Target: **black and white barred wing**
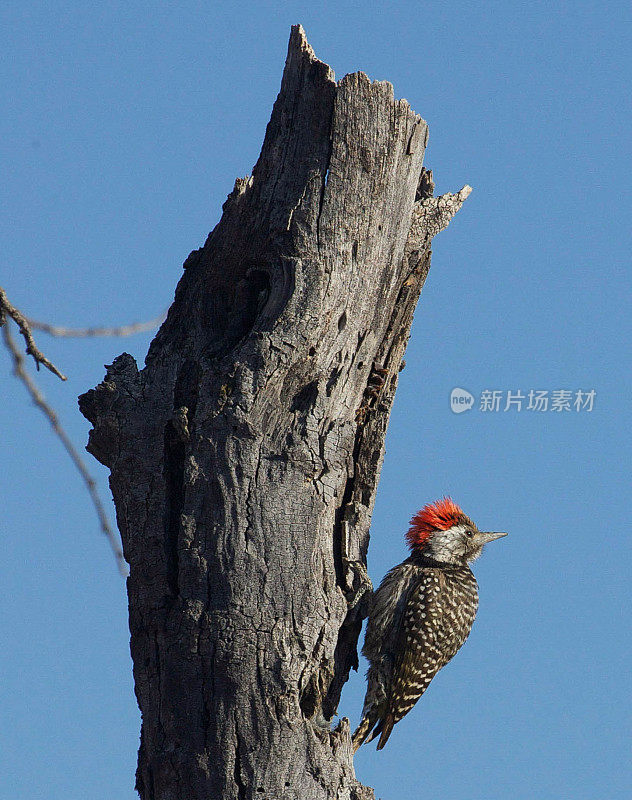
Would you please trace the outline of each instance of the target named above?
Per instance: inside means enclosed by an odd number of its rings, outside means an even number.
[[[394,666],[386,713],[375,733],[381,733],[377,749],[383,748],[391,734],[393,726],[409,712],[424,692],[435,675],[456,652],[451,641],[454,633],[448,623],[449,609],[446,605],[445,578],[440,570],[426,569],[410,592],[400,627],[397,651],[398,655]]]

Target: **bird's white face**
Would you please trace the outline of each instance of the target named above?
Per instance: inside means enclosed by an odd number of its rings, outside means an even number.
[[[464,525],[456,525],[446,530],[436,530],[429,538],[426,549],[427,554],[433,559],[442,563],[463,563],[466,559],[468,538],[472,538],[468,535],[468,527]]]
[[[481,532],[473,525],[459,524],[445,530],[436,530],[430,537],[425,549],[426,554],[440,563],[459,564],[473,561],[481,555],[484,544],[507,535],[506,533],[496,532]]]

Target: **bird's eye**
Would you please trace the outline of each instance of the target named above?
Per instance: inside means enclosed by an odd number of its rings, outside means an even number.
[[[467,536],[471,538],[474,534],[475,533],[471,530],[467,530],[466,533]]]

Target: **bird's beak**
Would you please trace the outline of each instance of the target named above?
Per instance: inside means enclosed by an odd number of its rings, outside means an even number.
[[[474,536],[474,541],[477,546],[482,546],[490,542],[503,537],[507,536],[507,532],[486,532],[478,531]]]

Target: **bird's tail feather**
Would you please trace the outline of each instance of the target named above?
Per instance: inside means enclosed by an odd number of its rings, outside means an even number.
[[[358,727],[352,736],[353,752],[355,753],[364,742],[369,733],[371,726],[370,718],[368,717],[363,717]]]
[[[381,720],[380,724],[376,729],[373,735],[375,736],[379,733],[381,733],[380,739],[376,748],[377,750],[381,750],[387,742],[391,734],[395,722],[393,714],[389,713],[385,719]]]
[[[365,741],[371,741],[376,734],[371,732],[374,727],[376,722],[376,718],[374,714],[368,714],[363,717],[358,727],[352,736],[353,752],[355,753]]]

